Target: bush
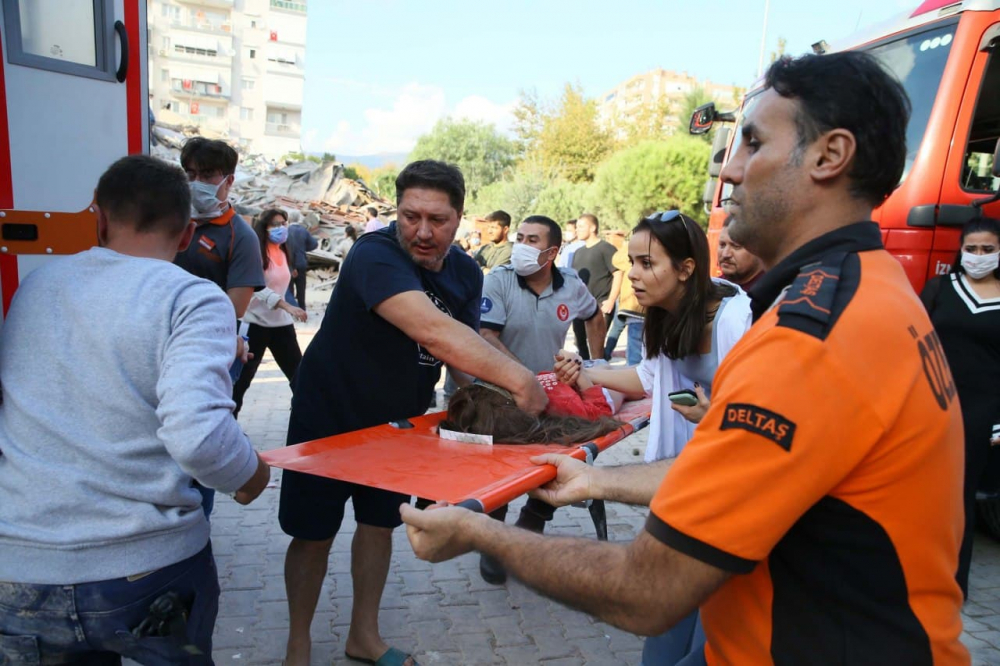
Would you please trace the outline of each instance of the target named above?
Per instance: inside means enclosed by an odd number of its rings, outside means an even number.
[[[678,209],[705,225],[706,220],[701,201],[702,191],[707,172],[710,146],[698,139],[685,136],[676,136],[664,141],[647,141],[617,152],[597,168],[591,198],[605,228],[629,229],[642,217],[658,210]]]

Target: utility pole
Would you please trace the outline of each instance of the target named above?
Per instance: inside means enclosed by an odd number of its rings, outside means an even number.
[[[760,48],[759,61],[757,73],[758,79],[763,73],[767,32],[767,28],[769,9],[769,0],[765,0],[764,18],[762,35]]]

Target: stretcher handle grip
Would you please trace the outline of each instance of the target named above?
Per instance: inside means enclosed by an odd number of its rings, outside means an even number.
[[[479,500],[474,498],[468,498],[458,503],[457,506],[465,508],[478,513],[483,513],[485,512],[483,503]]]
[[[118,82],[125,82],[129,64],[129,43],[127,31],[122,21],[116,20],[114,24],[114,29],[121,43],[121,57],[119,66],[116,72],[116,78]]]

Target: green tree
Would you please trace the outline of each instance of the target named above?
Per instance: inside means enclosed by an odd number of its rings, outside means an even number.
[[[710,147],[697,138],[682,135],[660,142],[648,141],[617,152],[598,168],[591,195],[602,220],[609,228],[629,229],[642,217],[658,210],[678,209],[704,224],[705,218],[700,199],[707,169]]]
[[[573,183],[562,178],[551,182],[543,189],[538,194],[534,213],[547,216],[551,218],[561,225],[565,221],[576,218],[591,207],[590,191],[593,186],[589,183]]]
[[[481,189],[473,199],[467,201],[466,208],[470,213],[482,216],[499,209],[508,212],[516,225],[527,216],[535,213],[539,194],[550,181],[535,164],[528,162],[510,174],[507,178],[493,183]]]
[[[512,112],[514,118],[512,128],[517,139],[517,146],[519,154],[523,156],[535,149],[543,128],[546,115],[541,102],[535,89],[519,91],[519,99]]]
[[[365,181],[369,187],[381,197],[389,201],[395,201],[396,195],[396,190],[395,181],[399,171],[398,167],[392,163],[372,170],[370,174],[370,180]]]
[[[409,157],[410,162],[422,159],[434,159],[456,164],[462,171],[465,178],[467,195],[474,197],[480,189],[497,181],[515,164],[516,147],[512,141],[497,131],[493,125],[472,121],[446,118],[439,121],[430,132],[420,137]]]
[[[643,105],[638,109],[628,122],[621,122],[619,125],[626,135],[621,145],[630,146],[645,141],[653,140],[660,141],[665,140],[674,134],[675,128],[669,119],[672,109],[670,101],[663,97],[658,101]]]
[[[579,87],[567,84],[557,109],[553,113],[544,115],[536,146],[538,157],[545,168],[572,182],[593,181],[595,167],[613,150],[613,137],[599,123],[596,101],[586,99]]]

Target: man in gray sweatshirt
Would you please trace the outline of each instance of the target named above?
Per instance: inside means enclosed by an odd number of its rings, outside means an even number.
[[[249,504],[266,486],[270,474],[233,418],[229,369],[235,354],[235,318],[232,303],[217,286],[170,263],[192,238],[189,190],[184,172],[152,157],[131,156],[115,162],[101,178],[96,191],[99,247],[43,265],[22,280],[0,334],[0,376],[4,397],[0,412],[0,663],[112,663],[122,655],[144,664],[211,663],[211,640],[220,590],[209,540],[209,527],[194,480]],[[154,603],[164,607],[162,622],[146,622]]]

